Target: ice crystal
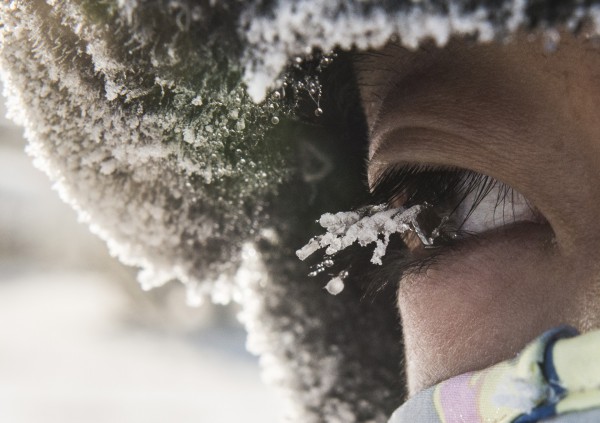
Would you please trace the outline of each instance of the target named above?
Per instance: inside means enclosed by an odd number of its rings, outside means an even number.
[[[324,271],[333,264],[332,256],[356,243],[362,247],[375,243],[375,247],[370,262],[376,265],[382,265],[382,259],[385,255],[390,241],[390,236],[397,233],[402,234],[408,231],[414,231],[424,245],[431,245],[439,234],[439,228],[434,229],[430,235],[423,230],[417,219],[420,213],[430,207],[427,203],[406,208],[390,208],[385,205],[372,206],[350,212],[328,213],[322,215],[318,222],[325,229],[326,233],[313,238],[304,246],[295,252],[297,257],[303,261],[320,249],[325,248],[326,260],[316,266],[309,276],[315,276]],[[337,295],[344,289],[344,279],[348,276],[348,272],[344,271],[329,281],[325,288],[330,294]],[[446,220],[442,219],[442,223]]]
[[[397,233],[401,234],[407,231],[412,230],[423,236],[422,241],[427,245],[431,244],[432,240],[425,237],[416,219],[419,214],[428,205],[416,205],[409,208],[396,208],[390,209],[384,205],[378,205],[350,212],[341,212],[334,214],[329,213],[323,214],[319,220],[319,224],[326,230],[326,234],[313,238],[303,247],[296,252],[299,259],[304,260],[321,248],[326,248],[325,255],[331,256],[348,247],[356,242],[363,247],[372,243],[376,244],[371,260],[373,264],[382,265],[381,259],[385,255],[391,234]]]
[[[344,288],[344,282],[342,277],[338,276],[336,276],[328,282],[325,288],[331,295],[338,295]]]
[[[426,4],[407,7],[399,7],[394,12],[388,11],[377,2],[368,1],[354,2],[351,6],[344,0],[321,1],[317,0],[277,1],[273,13],[258,16],[252,8],[241,16],[242,22],[249,28],[244,34],[245,41],[254,48],[247,51],[244,77],[251,97],[256,102],[262,101],[269,88],[277,84],[277,79],[291,57],[305,54],[311,50],[310,46],[329,51],[337,47],[348,49],[355,47],[361,49],[380,48],[394,36],[406,47],[416,48],[423,39],[432,39],[439,45],[445,45],[452,34],[475,34],[481,40],[488,41],[501,30],[490,22],[486,8],[482,6],[467,11],[451,3],[447,10]],[[526,2],[519,0],[513,0],[506,11],[508,26],[518,26],[523,21]],[[296,61],[301,61],[303,57],[297,57]]]

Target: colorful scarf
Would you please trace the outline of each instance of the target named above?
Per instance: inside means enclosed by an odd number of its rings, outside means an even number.
[[[466,373],[447,380],[416,395],[395,411],[388,423],[527,423],[550,419],[554,421],[600,421],[600,330],[580,335],[572,327],[560,327],[548,331],[531,343],[514,359],[502,362],[484,370]],[[555,417],[568,414],[571,418],[563,420]],[[572,419],[576,413],[581,413],[581,418]]]

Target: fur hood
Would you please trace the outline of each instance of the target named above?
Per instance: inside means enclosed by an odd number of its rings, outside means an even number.
[[[556,41],[558,24],[574,31],[600,25],[600,7],[590,1],[490,0],[476,2],[468,0],[330,0],[117,0],[17,0],[0,4],[0,65],[11,118],[25,127],[29,153],[55,183],[59,192],[123,262],[140,268],[139,279],[145,289],[178,279],[188,287],[190,303],[238,301],[251,350],[260,356],[266,379],[280,387],[290,400],[290,417],[296,422],[384,422],[403,399],[401,334],[392,292],[371,297],[359,283],[352,284],[336,298],[323,291],[323,280],[305,277],[309,270],[294,254],[318,230],[314,222],[322,213],[354,208],[368,195],[362,176],[367,125],[360,119],[343,119],[361,114],[348,51],[375,49],[392,40],[412,49],[429,38],[443,46],[452,35],[467,35],[479,42],[502,41],[519,29],[544,32],[550,44]]]

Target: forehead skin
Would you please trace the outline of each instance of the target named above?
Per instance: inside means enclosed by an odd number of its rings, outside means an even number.
[[[469,169],[495,178],[523,194],[548,220],[553,236],[551,247],[541,238],[522,233],[486,248],[478,248],[457,264],[450,259],[445,268],[433,268],[416,283],[402,279],[398,299],[404,328],[409,386],[412,392],[462,372],[482,368],[511,357],[540,332],[558,324],[568,323],[583,331],[600,327],[600,299],[597,294],[600,283],[600,168],[600,52],[589,40],[564,34],[555,52],[545,52],[540,40],[520,35],[507,44],[475,45],[456,39],[443,49],[429,46],[412,52],[391,44],[380,51],[358,55],[355,64],[370,135],[368,176],[371,182],[388,165],[398,163],[420,163]]]
[[[592,41],[577,39],[569,34],[564,34],[556,52],[545,52],[539,39],[532,36],[519,35],[505,44],[492,43],[482,44],[453,39],[443,48],[425,45],[415,51],[408,50],[396,44],[389,44],[380,51],[358,54],[355,59],[355,67],[357,71],[363,106],[371,132],[382,116],[382,110],[394,100],[421,90],[435,84],[431,92],[443,87],[448,88],[454,83],[471,86],[471,94],[485,95],[487,90],[498,88],[510,90],[523,100],[540,95],[551,95],[562,104],[566,100],[576,114],[592,110],[598,106],[597,96],[571,97],[563,95],[577,88],[585,90],[592,88],[596,94],[600,91],[599,76],[600,51]],[[466,93],[459,93],[459,97],[470,100]],[[488,102],[495,99],[490,94]],[[580,102],[585,99],[593,102]]]

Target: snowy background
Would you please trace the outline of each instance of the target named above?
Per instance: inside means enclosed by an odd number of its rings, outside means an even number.
[[[4,108],[0,112],[0,423],[85,423],[223,422],[281,422],[280,400],[260,382],[258,360],[245,351],[245,334],[235,317],[235,309],[206,305],[198,309],[187,308],[180,284],[172,284],[151,292],[142,292],[135,280],[135,273],[107,255],[105,246],[76,221],[75,213],[59,200],[46,176],[35,168],[25,153],[21,130],[4,119]]]

